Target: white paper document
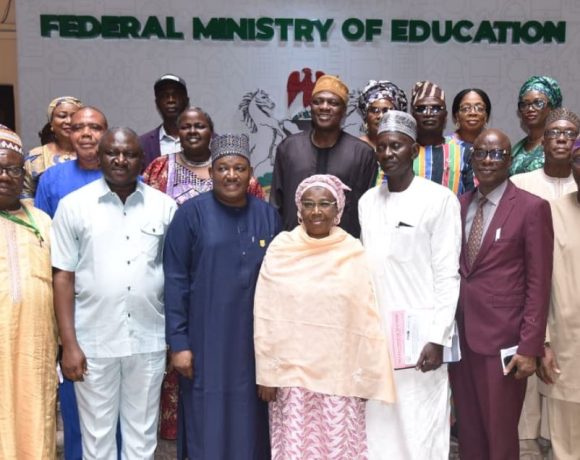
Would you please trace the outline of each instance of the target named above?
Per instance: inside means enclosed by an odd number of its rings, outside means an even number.
[[[394,367],[396,369],[410,368],[415,366],[421,352],[428,340],[432,323],[432,312],[428,310],[417,312],[411,312],[403,310],[391,311],[391,350]],[[450,347],[443,347],[443,361],[446,363],[459,361],[461,358],[461,353],[456,325],[454,324],[452,332],[452,342]]]
[[[500,355],[502,367],[502,368],[505,375],[507,364],[508,366],[510,359],[511,361],[511,357],[517,353],[518,345],[507,348],[501,349],[500,350]]]

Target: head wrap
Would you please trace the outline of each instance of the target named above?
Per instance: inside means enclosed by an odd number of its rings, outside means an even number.
[[[21,155],[23,155],[22,142],[19,136],[13,131],[4,125],[0,124],[0,149],[8,149],[12,150]]]
[[[68,103],[76,106],[81,109],[83,106],[82,102],[78,99],[74,97],[70,96],[65,96],[61,97],[58,97],[52,100],[49,104],[47,111],[48,121],[51,122],[53,113],[57,106],[64,103]]]
[[[545,127],[546,127],[552,123],[558,121],[563,120],[568,121],[574,124],[577,130],[580,130],[580,118],[573,112],[566,108],[561,107],[551,111],[546,119]]]
[[[247,135],[243,134],[239,135],[235,134],[222,134],[224,135],[215,136],[211,141],[210,148],[212,164],[218,159],[225,156],[241,156],[245,158],[250,162],[250,156],[249,139]]]
[[[337,215],[336,226],[339,223],[344,210],[346,198],[345,197],[345,191],[349,191],[352,189],[347,186],[336,176],[327,174],[317,174],[304,179],[298,186],[295,195],[295,202],[298,209],[300,210],[301,206],[301,199],[306,190],[313,187],[321,187],[331,192],[337,202],[337,207],[338,211]]]
[[[388,99],[393,105],[395,110],[403,111],[407,111],[407,98],[403,90],[393,83],[386,80],[374,81],[376,80],[370,80],[362,91],[358,101],[358,109],[363,119],[366,119],[367,112],[370,105],[376,101],[382,99]]]
[[[412,94],[411,101],[413,106],[419,100],[423,98],[430,97],[435,97],[445,102],[445,94],[443,90],[436,84],[429,81],[418,81],[414,86],[412,90]]]
[[[383,117],[379,126],[378,133],[379,134],[386,132],[398,132],[406,135],[416,142],[416,137],[417,127],[415,118],[411,115],[405,112],[393,110],[389,110]]]
[[[312,92],[313,96],[319,92],[326,91],[330,92],[341,98],[345,105],[349,104],[348,103],[349,97],[349,89],[338,77],[330,75],[324,75],[319,77],[316,83]]]
[[[532,76],[521,87],[519,94],[519,100],[523,97],[526,92],[533,91],[538,91],[545,95],[548,99],[550,104],[553,109],[561,107],[562,101],[562,96],[560,86],[556,80],[547,76]]]

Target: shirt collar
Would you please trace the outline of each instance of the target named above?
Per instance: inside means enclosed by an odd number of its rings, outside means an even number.
[[[177,141],[178,139],[178,137],[174,137],[168,134],[164,128],[163,124],[162,124],[159,131],[159,140],[161,141],[165,139],[168,139],[173,141]]]
[[[100,201],[108,197],[117,196],[114,192],[111,191],[104,177],[99,179],[98,180],[98,197]],[[136,195],[143,197],[144,195],[144,185],[138,177],[137,181],[137,185],[135,191],[129,196],[127,200]]]
[[[485,197],[489,202],[495,206],[497,206],[503,195],[506,189],[508,184],[508,180],[506,179],[489,193]],[[479,201],[484,195],[478,190],[477,195]]]

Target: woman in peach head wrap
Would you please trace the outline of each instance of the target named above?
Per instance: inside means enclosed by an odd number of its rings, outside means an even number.
[[[373,399],[389,403],[395,399],[392,367],[386,338],[383,332],[364,251],[359,241],[337,226],[345,205],[345,190],[350,190],[337,177],[329,175],[314,175],[304,180],[298,187],[295,196],[300,224],[293,231],[280,233],[270,245],[261,268],[256,291],[254,311],[254,331],[258,393],[263,400],[270,402],[270,433],[273,459],[300,458],[367,459],[367,450],[365,427],[365,400]]]

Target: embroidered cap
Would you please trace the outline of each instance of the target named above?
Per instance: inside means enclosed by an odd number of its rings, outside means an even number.
[[[379,134],[386,132],[398,132],[406,135],[416,142],[416,134],[417,130],[416,126],[416,122],[413,116],[405,112],[393,110],[389,110],[383,117],[379,126],[378,133]]]
[[[215,136],[210,143],[210,147],[212,163],[224,156],[241,156],[245,158],[250,162],[250,156],[249,139],[247,135],[243,134],[240,135],[236,134],[222,134],[224,135]]]
[[[8,149],[12,150],[21,155],[23,155],[22,142],[19,136],[13,131],[4,125],[0,125],[0,149]]]

